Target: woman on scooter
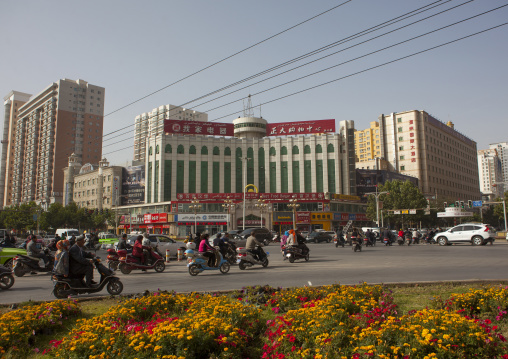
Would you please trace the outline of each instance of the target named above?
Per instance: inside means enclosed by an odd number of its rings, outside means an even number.
[[[209,236],[207,233],[201,235],[201,241],[199,245],[199,252],[204,256],[208,258],[208,266],[213,268],[214,264],[214,260],[215,256],[214,253],[214,248],[210,246],[208,242]]]
[[[55,262],[53,270],[53,274],[60,276],[68,277],[69,273],[69,255],[68,251],[71,243],[67,240],[61,240],[56,243],[57,251],[55,255]]]

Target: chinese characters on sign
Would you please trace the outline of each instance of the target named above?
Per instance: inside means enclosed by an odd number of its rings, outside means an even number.
[[[164,120],[164,132],[169,133],[186,135],[201,135],[224,136],[234,136],[234,124],[222,123],[208,122],[192,121],[170,120]]]
[[[263,195],[263,199],[271,201],[276,200],[287,201],[295,196],[298,201],[309,201],[324,200],[324,193],[320,192],[316,193],[264,193],[246,192],[246,199],[249,200],[258,199]],[[177,194],[177,201],[185,202],[190,201],[195,197],[197,200],[204,201],[221,201],[229,198],[230,199],[236,201],[243,201],[243,193],[187,193],[185,194]]]
[[[308,121],[298,122],[276,123],[267,123],[267,136],[276,136],[299,135],[303,134],[326,133],[335,133],[335,119],[325,119],[327,120]]]

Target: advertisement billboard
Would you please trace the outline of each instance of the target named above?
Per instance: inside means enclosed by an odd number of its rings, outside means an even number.
[[[275,123],[267,123],[267,136],[277,136],[300,135],[306,134],[327,133],[335,133],[335,119],[324,119],[326,120],[306,121],[297,122]]]
[[[125,205],[138,204],[144,203],[145,187],[145,168],[144,164],[139,166],[134,166],[123,168],[122,179],[123,177],[122,188],[122,193],[127,196],[122,198],[121,205]]]
[[[231,123],[203,122],[199,121],[191,121],[173,120],[164,120],[164,132],[166,133],[188,135],[201,135],[224,136],[234,136],[234,125]]]

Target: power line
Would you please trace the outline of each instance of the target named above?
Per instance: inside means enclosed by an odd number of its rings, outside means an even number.
[[[134,104],[159,92],[178,83],[195,75],[202,72],[227,60],[259,45],[276,37],[297,27],[317,18],[350,2],[354,0],[348,0],[344,2],[331,8],[312,17],[301,22],[286,29],[267,38],[239,51],[220,60],[199,70],[176,81],[162,88],[140,98],[105,115],[104,117],[108,116],[121,110]]]
[[[422,12],[430,10],[438,6],[443,5],[453,0],[449,0],[442,2],[445,0],[438,0],[432,3],[398,16],[350,36],[337,41],[297,57],[253,75],[214,91],[179,105],[176,107],[182,107],[196,101],[234,86],[273,71],[280,68],[331,48],[343,43],[372,32],[419,14]],[[136,124],[132,124],[103,135],[105,137],[133,126]],[[152,118],[156,116],[149,116],[147,119]],[[162,113],[170,112],[172,110],[168,110]],[[348,2],[346,2],[337,6],[341,6]],[[465,3],[471,2],[475,0],[470,0]],[[269,38],[273,38],[275,35]]]

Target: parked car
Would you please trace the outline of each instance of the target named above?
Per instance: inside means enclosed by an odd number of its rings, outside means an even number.
[[[167,249],[170,249],[170,257],[177,257],[177,251],[181,248],[184,252],[186,248],[184,243],[173,239],[168,236],[159,234],[149,234],[149,238],[152,244],[157,244],[159,250],[164,257]],[[135,242],[138,235],[132,236],[127,238],[126,242],[133,246]],[[118,243],[119,242],[115,242],[115,249]]]
[[[329,243],[333,240],[333,236],[329,233],[334,233],[333,235],[335,235],[335,233],[333,232],[319,231],[313,231],[307,236],[306,241],[307,242],[312,242],[316,243],[325,242]]]
[[[13,258],[19,254],[26,255],[27,253],[25,249],[15,248],[4,248],[0,247],[0,265],[12,269],[13,262]]]
[[[442,245],[442,246],[455,243],[470,243],[473,245],[484,245],[488,243],[493,244],[496,234],[492,226],[486,224],[472,223],[467,223],[465,224],[461,224],[451,228],[443,232],[437,233],[435,237],[438,244]]]

